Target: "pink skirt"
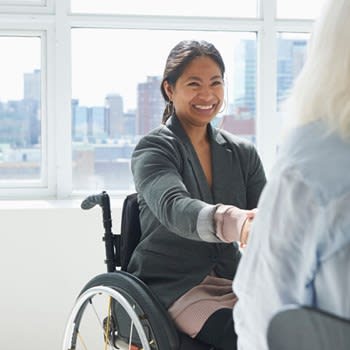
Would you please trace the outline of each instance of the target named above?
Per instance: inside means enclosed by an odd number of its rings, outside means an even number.
[[[216,311],[223,308],[230,308],[232,309],[237,300],[237,298],[232,290],[232,281],[230,280],[209,275],[201,283],[190,290],[173,303],[168,310],[175,323],[179,330],[193,338],[196,336],[201,329],[208,318]]]

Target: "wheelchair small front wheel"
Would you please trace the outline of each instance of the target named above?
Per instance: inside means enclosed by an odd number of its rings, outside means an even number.
[[[173,329],[169,327],[167,317],[162,318],[162,311],[152,297],[147,288],[138,280],[128,273],[117,272],[104,274],[97,276],[86,285],[77,299],[69,317],[65,332],[63,350],[93,350],[97,349],[110,350],[152,350],[177,349],[177,338],[173,334]]]

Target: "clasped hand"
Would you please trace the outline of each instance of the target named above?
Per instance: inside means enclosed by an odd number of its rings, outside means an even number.
[[[241,209],[237,207],[228,205],[219,205],[216,210],[214,217],[216,236],[223,241],[229,243],[236,241],[240,242],[241,247],[245,247],[248,240],[252,222],[254,218],[257,211],[256,209],[251,210],[247,210]]]

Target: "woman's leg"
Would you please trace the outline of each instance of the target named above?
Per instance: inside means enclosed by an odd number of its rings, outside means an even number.
[[[237,337],[234,330],[232,309],[225,308],[217,311],[209,317],[198,334],[197,333],[196,339],[208,344],[213,345],[216,349],[225,350],[236,350]]]

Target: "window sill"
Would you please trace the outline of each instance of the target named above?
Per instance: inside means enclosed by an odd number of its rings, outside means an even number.
[[[82,200],[74,199],[70,200],[0,200],[0,210],[27,210],[34,209],[32,210],[39,209],[80,209],[80,207]],[[116,208],[114,209],[122,208],[123,199],[112,199],[111,202],[111,209]]]

